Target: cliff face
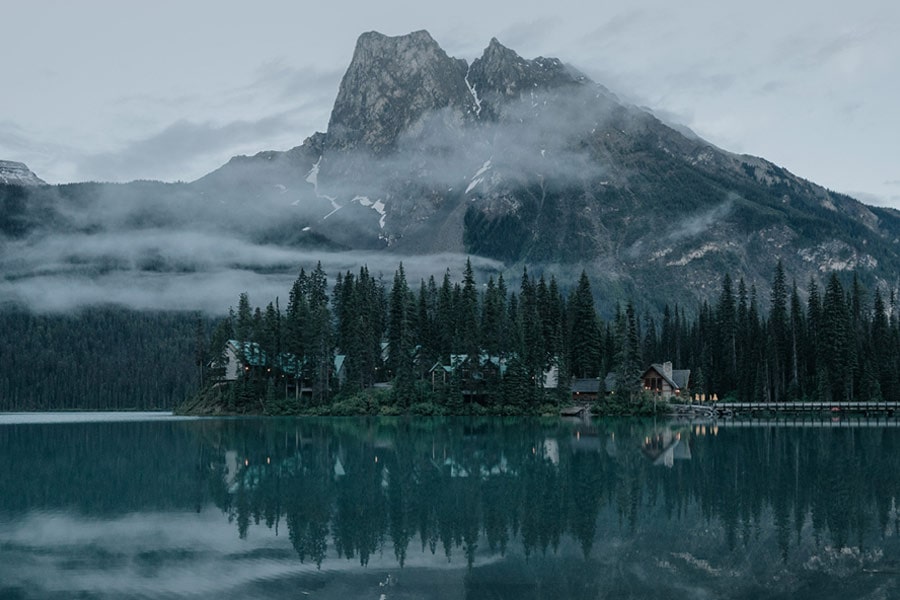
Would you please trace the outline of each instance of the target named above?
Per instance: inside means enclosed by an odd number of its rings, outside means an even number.
[[[46,185],[46,183],[35,175],[25,164],[18,162],[0,160],[0,184],[21,185],[27,186]]]
[[[612,92],[554,58],[526,59],[494,39],[471,65],[447,55],[426,31],[395,37],[372,32],[361,35],[337,95],[327,132],[316,133],[292,150],[237,158],[203,178],[186,186],[139,183],[115,186],[60,186],[59,192],[31,193],[40,200],[24,201],[20,186],[4,200],[0,229],[22,237],[35,228],[71,227],[81,231],[113,230],[121,224],[111,219],[128,212],[123,222],[169,227],[198,224],[269,245],[332,250],[374,250],[409,255],[460,252],[500,260],[516,273],[525,265],[551,269],[565,280],[587,269],[598,289],[610,302],[630,296],[636,299],[712,298],[725,271],[757,284],[763,295],[777,259],[801,283],[832,270],[860,269],[864,282],[896,285],[900,264],[900,212],[865,205],[802,179],[761,158],[733,154],[669,126],[645,110],[620,101]],[[27,168],[0,162],[0,173],[15,172],[19,185],[29,178]]]
[[[396,149],[399,137],[418,125],[423,118],[435,111],[448,108],[459,120],[472,110],[473,102],[465,84],[466,62],[448,56],[425,30],[402,36],[389,37],[376,32],[364,33],[358,40],[351,63],[343,77],[331,115],[325,140],[326,153],[361,150],[380,156]]]
[[[735,155],[666,125],[646,111],[622,102],[610,91],[554,58],[525,59],[495,39],[471,65],[447,56],[425,31],[393,38],[370,32],[361,36],[337,97],[316,170],[318,191],[331,201],[330,216],[312,227],[330,238],[353,229],[351,246],[382,247],[409,254],[460,250],[516,264],[553,264],[562,271],[588,267],[613,294],[638,293],[664,280],[667,292],[708,296],[725,270],[758,282],[766,282],[777,259],[800,278],[836,269],[860,268],[885,282],[896,267],[900,220],[896,211],[873,208],[799,178],[762,158]]]

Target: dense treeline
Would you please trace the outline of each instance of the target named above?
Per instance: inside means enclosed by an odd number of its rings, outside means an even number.
[[[100,308],[64,315],[37,315],[21,310],[0,310],[0,410],[141,409],[170,409],[197,391],[198,370],[195,364],[198,317],[189,313],[140,312],[116,308]]]
[[[842,401],[897,399],[900,392],[900,327],[897,311],[897,300],[892,290],[886,299],[878,288],[871,293],[863,287],[855,272],[845,285],[836,272],[829,275],[823,292],[815,278],[808,282],[804,301],[795,281],[789,286],[780,261],[774,271],[768,313],[762,313],[754,288],[748,290],[742,279],[735,290],[730,276],[724,276],[719,296],[714,305],[704,303],[692,325],[677,334],[686,341],[687,355],[682,356],[695,370],[694,388],[700,391],[731,396],[741,400],[782,402],[795,400]]]
[[[477,287],[471,265],[467,262],[461,281],[453,282],[448,269],[439,283],[433,276],[410,288],[401,263],[389,287],[366,271],[339,273],[329,298],[327,277],[320,267],[308,274],[302,270],[291,291],[286,312],[276,303],[252,310],[247,293],[240,296],[238,308],[216,331],[210,348],[216,362],[222,360],[225,341],[231,338],[260,350],[266,364],[237,381],[228,400],[231,410],[276,412],[343,401],[380,382],[392,382],[389,403],[402,411],[425,404],[443,407],[444,412],[468,411],[466,403],[509,413],[538,410],[544,403],[568,400],[571,378],[605,378],[612,372],[616,398],[634,400],[641,397],[641,376],[648,365],[668,361],[692,371],[690,393],[711,397],[780,402],[792,400],[850,401],[895,398],[900,390],[900,329],[893,293],[886,302],[879,289],[870,295],[854,274],[846,288],[836,273],[829,277],[822,293],[816,280],[810,280],[803,299],[796,283],[789,286],[780,261],[775,269],[766,311],[754,288],[725,274],[717,300],[700,306],[690,318],[679,305],[665,307],[660,318],[640,313],[631,301],[607,322],[598,317],[589,278],[583,273],[573,290],[565,294],[552,276],[547,280],[524,271],[517,290],[510,290],[502,275]],[[285,377],[303,377],[310,392],[302,402],[285,405],[279,381]],[[333,353],[345,355],[342,374],[335,371]],[[558,370],[556,386],[545,375]]]

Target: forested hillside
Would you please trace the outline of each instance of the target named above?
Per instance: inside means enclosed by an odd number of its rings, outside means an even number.
[[[0,310],[0,410],[141,409],[170,409],[196,391],[198,375],[195,359],[198,319],[195,314],[140,312],[116,308],[97,308],[66,315],[36,315],[20,309]]]
[[[584,273],[577,286],[566,294],[554,280],[523,273],[517,290],[509,290],[502,276],[479,287],[468,263],[461,282],[452,282],[448,272],[440,283],[432,277],[410,288],[401,263],[389,290],[363,270],[338,274],[329,299],[329,283],[321,266],[310,274],[300,271],[284,314],[276,302],[253,311],[247,293],[240,296],[237,312],[220,324],[210,351],[215,363],[225,361],[225,340],[236,339],[241,368],[237,380],[223,384],[210,377],[220,403],[213,408],[229,412],[295,412],[352,400],[361,410],[436,410],[447,413],[491,411],[507,414],[540,411],[545,403],[569,402],[571,378],[600,379],[601,399],[605,382],[619,401],[638,402],[644,394],[641,378],[648,365],[671,360],[676,368],[692,370],[688,393],[731,399],[784,402],[794,400],[846,401],[896,398],[900,390],[900,328],[895,297],[866,290],[854,274],[844,281],[834,272],[823,283],[812,279],[803,290],[789,280],[780,262],[775,265],[769,298],[759,298],[755,289],[724,274],[717,300],[688,308],[667,304],[660,319],[628,302],[607,322],[596,312],[590,278]],[[390,383],[390,394],[382,393],[379,407],[359,393],[379,382]],[[559,377],[551,385],[545,375],[555,370]]]

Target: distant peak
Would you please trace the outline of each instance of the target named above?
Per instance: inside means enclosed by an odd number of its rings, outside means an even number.
[[[503,45],[494,36],[479,58],[474,61],[469,71],[469,82],[485,102],[485,114],[490,118],[496,117],[499,105],[508,99],[518,97],[524,90],[549,89],[580,83],[586,78],[574,76],[558,59],[541,57],[531,60],[527,60],[511,49]]]
[[[524,61],[524,59],[513,50],[505,46],[495,37],[491,38],[489,45],[485,49],[482,55],[482,60],[495,60],[502,57],[503,58]]]
[[[25,185],[46,185],[46,183],[34,174],[25,164],[20,162],[0,160],[0,183],[4,184]]]
[[[365,33],[360,36],[351,62],[342,80],[332,112],[326,136],[325,149],[340,148],[344,149],[363,148],[378,153],[390,150],[402,132],[432,111],[449,108],[463,114],[469,109],[471,99],[465,83],[466,63],[449,57],[425,29],[403,35],[389,36],[373,31]]]
[[[390,36],[373,30],[360,35],[357,42],[357,51],[361,48],[392,46],[419,45],[424,45],[437,47],[438,45],[428,31],[423,29],[402,35],[394,36]]]

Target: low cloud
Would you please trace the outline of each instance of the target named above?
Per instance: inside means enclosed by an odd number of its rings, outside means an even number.
[[[567,87],[560,90],[537,90],[523,93],[520,99],[504,105],[497,120],[467,123],[464,117],[450,109],[437,110],[415,124],[398,139],[396,151],[385,157],[374,158],[364,153],[325,156],[325,175],[318,180],[323,193],[347,200],[361,194],[373,198],[384,197],[395,191],[397,182],[414,182],[437,191],[468,187],[476,173],[490,160],[491,172],[482,173],[486,182],[495,173],[501,173],[506,180],[549,179],[572,183],[607,176],[607,168],[590,153],[591,136],[615,122],[617,128],[628,127],[636,113],[625,116],[604,87],[589,83],[578,87]],[[489,184],[474,191],[480,194]]]
[[[719,222],[725,219],[731,211],[735,200],[738,199],[736,195],[731,194],[728,199],[712,208],[697,214],[689,216],[674,223],[670,226],[667,238],[672,241],[675,241],[699,235],[707,231]]]
[[[231,149],[247,144],[255,144],[259,139],[280,135],[295,128],[292,112],[286,112],[251,121],[241,120],[223,124],[208,122],[176,121],[161,131],[149,137],[135,141],[120,149],[88,156],[78,162],[79,171],[89,175],[89,180],[112,181],[159,178],[159,173],[189,172],[194,170],[184,168],[185,164],[191,165],[200,160],[208,160],[209,156],[227,154]]]
[[[590,133],[615,121],[616,128],[631,126],[599,86],[586,85],[557,92],[529,93],[505,107],[497,122],[466,123],[448,110],[431,115],[399,140],[397,152],[383,159],[361,154],[341,159],[351,171],[319,178],[319,194],[330,193],[344,210],[324,220],[334,209],[332,201],[321,197],[306,179],[307,165],[288,161],[271,171],[284,180],[271,180],[264,157],[244,174],[237,166],[232,183],[172,184],[145,182],[44,190],[54,208],[54,224],[24,239],[0,241],[0,301],[21,304],[40,312],[61,312],[98,304],[114,304],[139,309],[198,310],[223,315],[243,291],[249,292],[254,303],[263,305],[279,296],[283,303],[300,268],[312,269],[320,260],[329,277],[367,265],[372,274],[383,274],[387,284],[401,260],[412,285],[433,275],[439,278],[449,266],[457,279],[467,257],[458,253],[405,257],[393,248],[369,252],[332,252],[323,250],[319,235],[350,235],[340,230],[358,228],[376,240],[378,232],[403,237],[405,232],[394,227],[392,218],[428,202],[429,194],[445,195],[453,203],[469,188],[466,201],[492,193],[492,186],[552,181],[557,187],[607,176],[606,167],[591,155]],[[236,122],[221,126],[181,122],[116,154],[95,155],[81,168],[116,171],[165,169],[238,141],[279,131],[291,122],[287,113],[253,122]],[[505,271],[500,262],[473,257],[474,267],[484,276]],[[462,250],[461,240],[433,248]],[[350,204],[357,195],[366,196],[369,204]],[[382,200],[384,215],[370,207]]]
[[[0,245],[0,273],[0,304],[9,303],[25,306],[36,312],[66,312],[94,305],[112,304],[140,310],[197,310],[216,315],[225,314],[241,292],[248,292],[254,304],[263,305],[278,298],[285,304],[291,285],[302,267],[309,271],[320,262],[332,283],[337,273],[356,272],[365,264],[374,276],[381,275],[388,285],[401,260],[411,285],[431,275],[439,276],[449,266],[457,280],[466,260],[466,256],[445,254],[408,257],[384,252],[329,252],[294,249],[254,243],[224,232],[182,230],[174,231],[144,230],[107,233],[57,235]],[[495,261],[473,257],[473,265],[481,272],[499,272],[503,266]]]
[[[0,528],[4,543],[0,576],[4,589],[27,590],[29,595],[45,596],[134,597],[177,597],[194,595],[224,599],[270,597],[273,584],[294,590],[315,589],[317,598],[343,598],[366,596],[373,585],[370,577],[350,577],[360,571],[358,559],[338,557],[331,546],[320,569],[315,563],[301,563],[287,535],[278,536],[274,530],[263,525],[253,525],[246,539],[240,539],[237,526],[215,506],[209,505],[199,514],[179,512],[144,512],[111,519],[86,518],[71,513],[31,513]],[[455,575],[461,582],[467,570],[464,556],[450,561],[441,553],[409,551],[405,563],[407,569],[420,569],[447,578]],[[398,569],[395,554],[389,540],[382,552],[376,552],[369,558],[368,573]],[[500,559],[486,549],[478,554],[480,566]]]

